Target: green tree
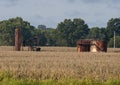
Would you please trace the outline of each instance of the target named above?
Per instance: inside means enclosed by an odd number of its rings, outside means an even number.
[[[117,36],[120,36],[120,18],[113,18],[109,20],[107,24],[107,34],[109,38],[112,38],[114,35],[114,31],[115,31]]]
[[[69,19],[65,19],[64,22],[59,23],[57,27],[57,32],[58,32],[57,36],[58,36],[57,44],[59,45],[63,44],[61,45],[70,46],[75,46],[76,44],[76,40],[80,39],[84,39],[88,33],[89,31],[88,26],[89,25],[85,24],[84,20],[83,20],[79,18],[77,19],[72,19],[74,20]]]
[[[94,27],[92,28],[91,28],[88,35],[87,34],[87,38],[92,39],[100,40],[104,40],[107,41],[106,30],[105,28]]]
[[[38,29],[45,30],[47,29],[45,25],[38,25]]]
[[[117,48],[120,48],[120,36],[116,36],[116,38],[115,36],[116,40],[115,44]],[[109,42],[109,44],[108,42],[109,47],[114,47],[114,37],[112,37]]]
[[[36,29],[35,32],[35,36],[39,37],[38,38],[38,41],[40,46],[45,46],[47,42],[47,40],[44,32],[40,29]]]
[[[30,38],[30,37],[34,35],[34,31],[35,27],[31,26],[29,22],[25,21],[20,17],[15,17],[17,18],[13,18],[6,20],[4,20],[0,22],[0,45],[14,45],[14,38],[15,30],[16,28],[20,28],[23,36],[23,40],[25,41]]]
[[[44,31],[47,41],[46,45],[53,46],[57,45],[56,44],[56,33],[57,33],[56,29],[50,28],[46,28],[48,29]]]

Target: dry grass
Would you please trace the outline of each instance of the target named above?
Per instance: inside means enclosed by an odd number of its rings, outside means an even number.
[[[120,79],[120,49],[108,49],[108,53],[77,53],[75,47],[41,47],[41,52],[25,51],[15,52],[17,51],[10,51],[14,48],[12,47],[0,47],[0,70],[3,71],[12,72],[15,78],[23,78],[42,79],[52,79],[69,78],[69,77],[73,78],[82,79],[88,78],[93,79],[106,80],[110,78],[116,79]]]

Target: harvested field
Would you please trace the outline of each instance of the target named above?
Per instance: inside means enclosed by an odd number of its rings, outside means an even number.
[[[22,51],[18,52],[16,51],[12,51],[13,47],[6,47],[2,46],[1,48],[0,46],[0,71],[11,72],[14,77],[15,78],[19,78],[38,79],[57,79],[66,78],[85,79],[87,78],[99,80],[116,79],[120,79],[120,49],[108,49],[108,52],[106,53],[91,53],[87,52],[79,53],[76,51],[76,47],[41,47],[41,52],[29,51]],[[25,49],[27,49],[26,47]]]

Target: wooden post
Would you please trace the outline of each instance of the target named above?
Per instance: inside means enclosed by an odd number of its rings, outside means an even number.
[[[21,45],[21,36],[20,29],[16,28],[18,29],[15,29],[15,51],[20,51]]]

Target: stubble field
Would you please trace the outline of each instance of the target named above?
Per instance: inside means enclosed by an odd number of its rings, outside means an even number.
[[[1,46],[0,49],[0,71],[3,72],[10,73],[12,76],[12,78],[19,79],[40,79],[38,80],[51,79],[56,80],[68,78],[77,79],[82,79],[80,80],[89,79],[96,80],[105,81],[109,79],[115,79],[119,80],[120,78],[120,49],[115,49],[109,48],[107,53],[101,53],[103,52],[97,53],[93,53],[85,52],[79,53],[76,51],[76,47],[41,47],[41,51],[40,52],[32,51],[24,51],[16,52],[18,51],[13,51],[13,47],[9,47]],[[27,50],[27,48],[23,48],[26,50]]]

